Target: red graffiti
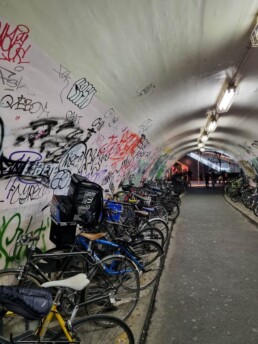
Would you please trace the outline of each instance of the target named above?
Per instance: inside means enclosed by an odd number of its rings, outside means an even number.
[[[140,142],[141,142],[141,137],[127,129],[123,134],[121,138],[119,140],[118,136],[113,135],[109,137],[110,142],[106,144],[105,144],[100,148],[99,153],[107,155],[110,159],[114,161],[114,165],[115,164],[122,161],[129,155],[133,155],[136,151]]]
[[[29,49],[30,49],[31,45],[27,45],[25,48],[25,45],[29,35],[29,31],[30,31],[28,27],[24,25],[19,25],[12,31],[9,24],[7,22],[5,25],[0,21],[0,60],[5,60],[10,62],[14,62],[18,64],[23,63],[29,63],[29,61],[24,61],[25,56]]]

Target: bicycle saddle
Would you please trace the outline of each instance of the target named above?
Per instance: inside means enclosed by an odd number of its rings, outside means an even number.
[[[41,285],[43,288],[54,287],[65,287],[73,289],[79,291],[84,289],[90,282],[87,277],[86,274],[82,273],[80,273],[76,275],[66,279],[61,280],[57,280],[46,282]]]

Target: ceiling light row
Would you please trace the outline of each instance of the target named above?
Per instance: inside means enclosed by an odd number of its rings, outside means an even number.
[[[256,18],[256,23],[254,28],[251,34],[250,39],[252,46],[253,47],[255,48],[258,47],[258,15]]]
[[[205,127],[201,129],[201,133],[198,142],[198,147],[201,151],[205,151],[204,143],[208,141],[209,135],[211,133],[215,131],[217,127],[218,124],[219,114],[227,112],[232,104],[235,96],[237,92],[237,90],[236,86],[232,83],[230,83],[223,88],[219,96],[218,101],[216,107],[216,109],[210,110],[208,110],[207,115],[207,121]],[[204,144],[201,147],[200,144]]]
[[[201,129],[201,132],[200,137],[198,141],[198,146],[202,152],[206,148],[204,147],[204,143],[208,141],[209,135],[211,133],[215,131],[217,127],[218,123],[219,114],[215,111],[217,110],[209,110],[207,113],[207,121],[205,127]]]
[[[198,147],[202,152],[205,151],[205,147],[204,143],[207,142],[210,133],[214,132],[216,130],[218,123],[219,114],[227,112],[232,104],[237,93],[236,80],[241,67],[243,66],[247,59],[250,52],[249,50],[243,60],[234,76],[232,77],[231,82],[224,85],[218,98],[217,104],[215,109],[207,112],[208,118],[205,127],[201,129],[201,133],[198,142]],[[258,15],[256,18],[256,23],[250,37],[251,47],[255,48],[258,47]]]

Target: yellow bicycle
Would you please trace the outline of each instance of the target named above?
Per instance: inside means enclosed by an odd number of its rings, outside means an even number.
[[[85,274],[81,273],[72,277],[62,280],[46,282],[39,288],[27,288],[16,286],[0,286],[0,305],[1,309],[0,330],[0,344],[62,344],[66,343],[87,344],[134,344],[134,338],[131,330],[125,322],[118,318],[109,315],[101,314],[83,317],[78,317],[80,307],[82,304],[76,304],[70,317],[66,319],[59,313],[58,308],[64,291],[68,288],[74,291],[81,291],[88,285],[89,281]],[[53,302],[52,299],[53,290],[57,290]],[[46,288],[51,288],[51,292],[45,289]],[[21,328],[25,322],[25,328]],[[99,323],[103,324],[100,327]]]

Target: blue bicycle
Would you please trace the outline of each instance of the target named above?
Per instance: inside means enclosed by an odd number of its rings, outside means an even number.
[[[75,244],[65,249],[53,249],[49,252],[55,253],[67,251],[72,252],[78,252],[78,256],[82,252],[89,251],[96,260],[103,261],[104,257],[107,256],[105,263],[100,270],[98,265],[89,270],[88,276],[90,283],[85,290],[85,300],[87,300],[85,307],[88,314],[92,314],[105,313],[107,304],[99,297],[106,293],[112,279],[117,280],[117,274],[121,275],[124,274],[123,282],[128,279],[129,271],[128,267],[123,270],[116,260],[112,261],[112,254],[120,256],[130,261],[136,266],[139,271],[140,277],[140,291],[151,285],[158,277],[161,272],[163,264],[164,254],[163,250],[159,244],[151,240],[141,240],[132,242],[132,239],[128,236],[117,238],[115,242],[104,239],[106,233],[99,233],[95,234],[82,232],[75,238]],[[109,310],[113,307],[126,307],[128,300],[125,297],[113,305],[109,302]],[[133,287],[128,283],[126,286],[124,282],[123,289],[125,294],[132,290]]]

